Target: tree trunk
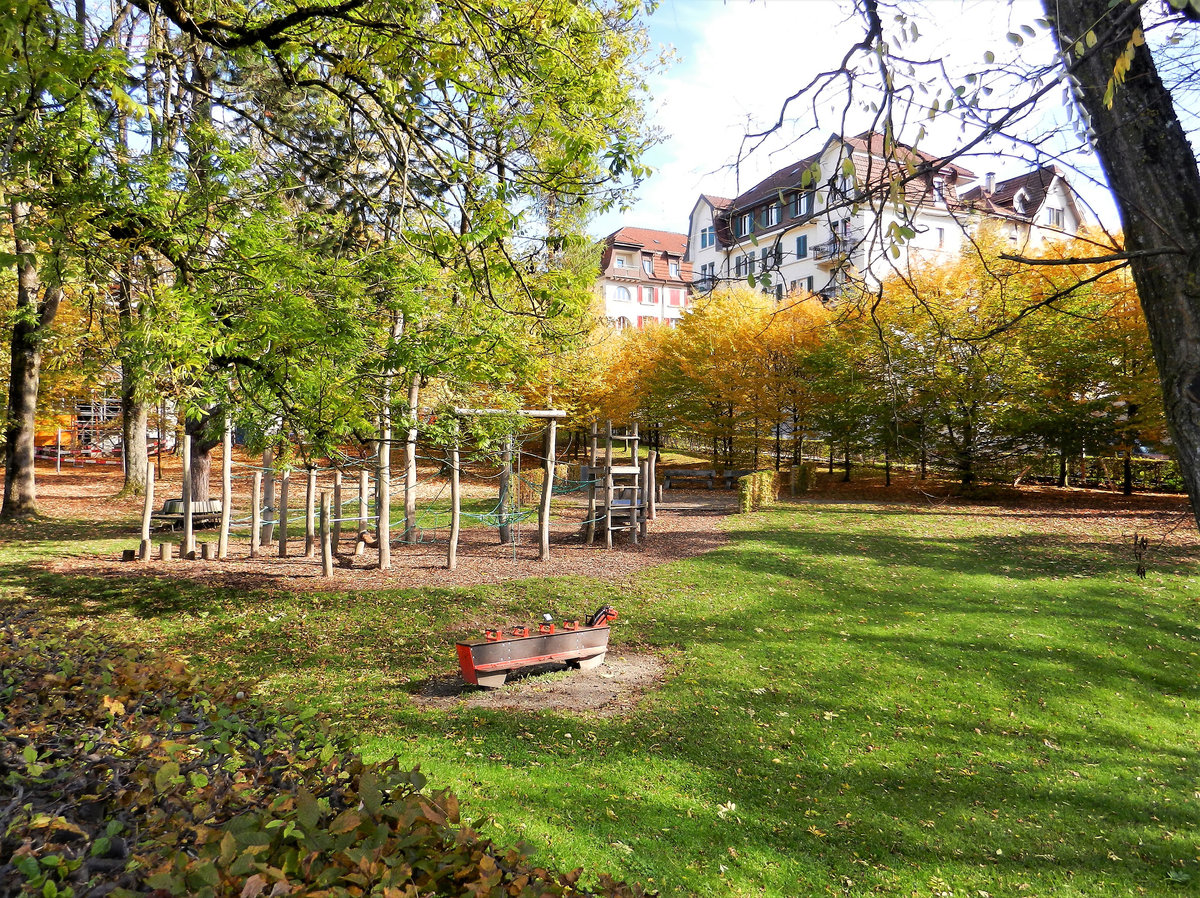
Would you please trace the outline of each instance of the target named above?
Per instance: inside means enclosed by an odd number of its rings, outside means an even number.
[[[215,415],[220,414],[220,420],[224,421],[224,415],[217,406],[207,412],[203,418],[197,420],[189,419],[185,422],[185,432],[191,436],[191,485],[193,502],[210,501],[210,479],[212,463],[211,453],[221,442],[221,432],[212,435],[210,425]]]
[[[1195,273],[1195,253],[1200,241],[1200,175],[1196,159],[1175,110],[1171,94],[1160,78],[1148,45],[1135,46],[1128,74],[1106,101],[1106,91],[1117,57],[1132,43],[1135,30],[1142,29],[1140,7],[1101,0],[1043,0],[1062,47],[1084,38],[1094,29],[1100,41],[1075,67],[1077,99],[1090,118],[1090,133],[1120,214],[1127,251],[1133,254],[1130,266],[1145,315],[1162,387],[1165,413],[1193,511],[1200,524],[1200,282]]]
[[[122,387],[121,402],[122,424],[122,448],[125,470],[124,484],[121,491],[121,495],[144,495],[146,488],[149,461],[147,437],[148,408],[136,389],[136,375],[127,362],[122,361]]]
[[[1067,460],[1068,462],[1067,450],[1065,444],[1060,447],[1058,458],[1058,475],[1056,483],[1058,487],[1067,487],[1069,478]]]
[[[843,452],[844,474],[841,482],[851,482],[851,476],[850,445],[848,442],[843,445]]]
[[[1133,482],[1131,456],[1130,450],[1126,449],[1123,454],[1123,484],[1122,491],[1124,495],[1128,496],[1133,494]]]
[[[43,287],[35,261],[36,243],[28,237],[30,205],[19,200],[10,204],[14,251],[17,256],[17,298],[10,352],[10,373],[5,434],[5,472],[3,505],[0,509],[0,520],[12,521],[37,515],[35,475],[35,421],[41,362],[41,343],[56,315],[62,296],[62,289],[56,284]]]

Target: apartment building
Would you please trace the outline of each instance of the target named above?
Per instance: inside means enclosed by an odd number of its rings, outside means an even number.
[[[1034,251],[1047,241],[1068,238],[1078,233],[1085,221],[1081,202],[1056,166],[1042,166],[1026,174],[997,182],[994,173],[987,173],[984,182],[963,193],[962,202],[980,215],[995,222],[1011,243],[1021,251]]]
[[[686,260],[687,236],[679,233],[632,227],[624,227],[604,238],[598,287],[604,303],[604,314],[615,326],[641,328],[652,322],[672,325],[683,315],[690,303],[689,289],[692,279],[692,264]]]
[[[983,216],[1003,221],[1022,243],[1048,238],[1057,226],[1059,235],[1075,233],[1082,219],[1072,191],[1055,169],[1049,179],[1043,170],[996,185],[967,189],[978,178],[966,168],[912,148],[889,144],[882,135],[868,132],[852,137],[831,136],[819,151],[776,172],[733,199],[701,194],[690,214],[687,259],[693,265],[695,290],[706,291],[723,282],[748,281],[781,299],[789,290],[807,290],[831,299],[852,276],[876,284],[893,271],[905,271],[910,264],[951,258],[961,250],[966,234]]]

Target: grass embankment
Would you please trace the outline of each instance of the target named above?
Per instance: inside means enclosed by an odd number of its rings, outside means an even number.
[[[485,830],[502,842],[525,838],[561,866],[610,871],[675,894],[733,895],[882,894],[939,896],[1195,894],[1199,880],[1200,738],[1196,720],[1200,611],[1194,565],[1179,546],[1158,548],[1142,581],[1107,509],[1071,516],[1012,513],[992,507],[931,509],[830,503],[793,506],[732,521],[734,539],[725,549],[639,574],[625,588],[576,580],[533,580],[469,589],[342,594],[226,593],[201,584],[90,578],[30,571],[25,558],[50,554],[42,543],[3,534],[3,589],[54,614],[187,656],[203,672],[261,682],[263,692],[301,698],[359,734],[368,758],[396,755],[463,796],[467,817],[491,816]],[[488,622],[513,622],[544,610],[580,615],[603,600],[620,608],[614,643],[659,652],[672,664],[669,680],[628,718],[601,718],[560,713],[515,714],[478,709],[423,710],[412,699],[423,681],[453,668],[451,641]]]

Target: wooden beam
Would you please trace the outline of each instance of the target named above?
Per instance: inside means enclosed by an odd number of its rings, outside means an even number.
[[[567,411],[557,410],[518,410],[496,409],[476,409],[454,407],[454,414],[465,416],[476,415],[484,416],[488,415],[507,416],[546,419],[562,419],[568,416]]]

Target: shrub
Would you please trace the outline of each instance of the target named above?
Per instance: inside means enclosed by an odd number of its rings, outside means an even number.
[[[391,763],[367,766],[348,745],[317,728],[308,712],[270,712],[219,686],[205,687],[179,662],[149,657],[81,634],[57,634],[28,612],[10,612],[0,622],[0,764],[4,793],[21,798],[7,806],[0,828],[0,894],[131,896],[159,889],[163,895],[230,896],[304,895],[459,896],[635,896],[644,891],[602,878],[596,892],[578,887],[579,872],[564,874],[533,866],[521,852],[501,849],[460,822],[457,800],[449,791],[426,792],[424,776]]]
[[[777,475],[775,471],[767,470],[746,475],[738,479],[739,501],[739,510],[744,513],[755,511],[774,504],[777,497]]]

